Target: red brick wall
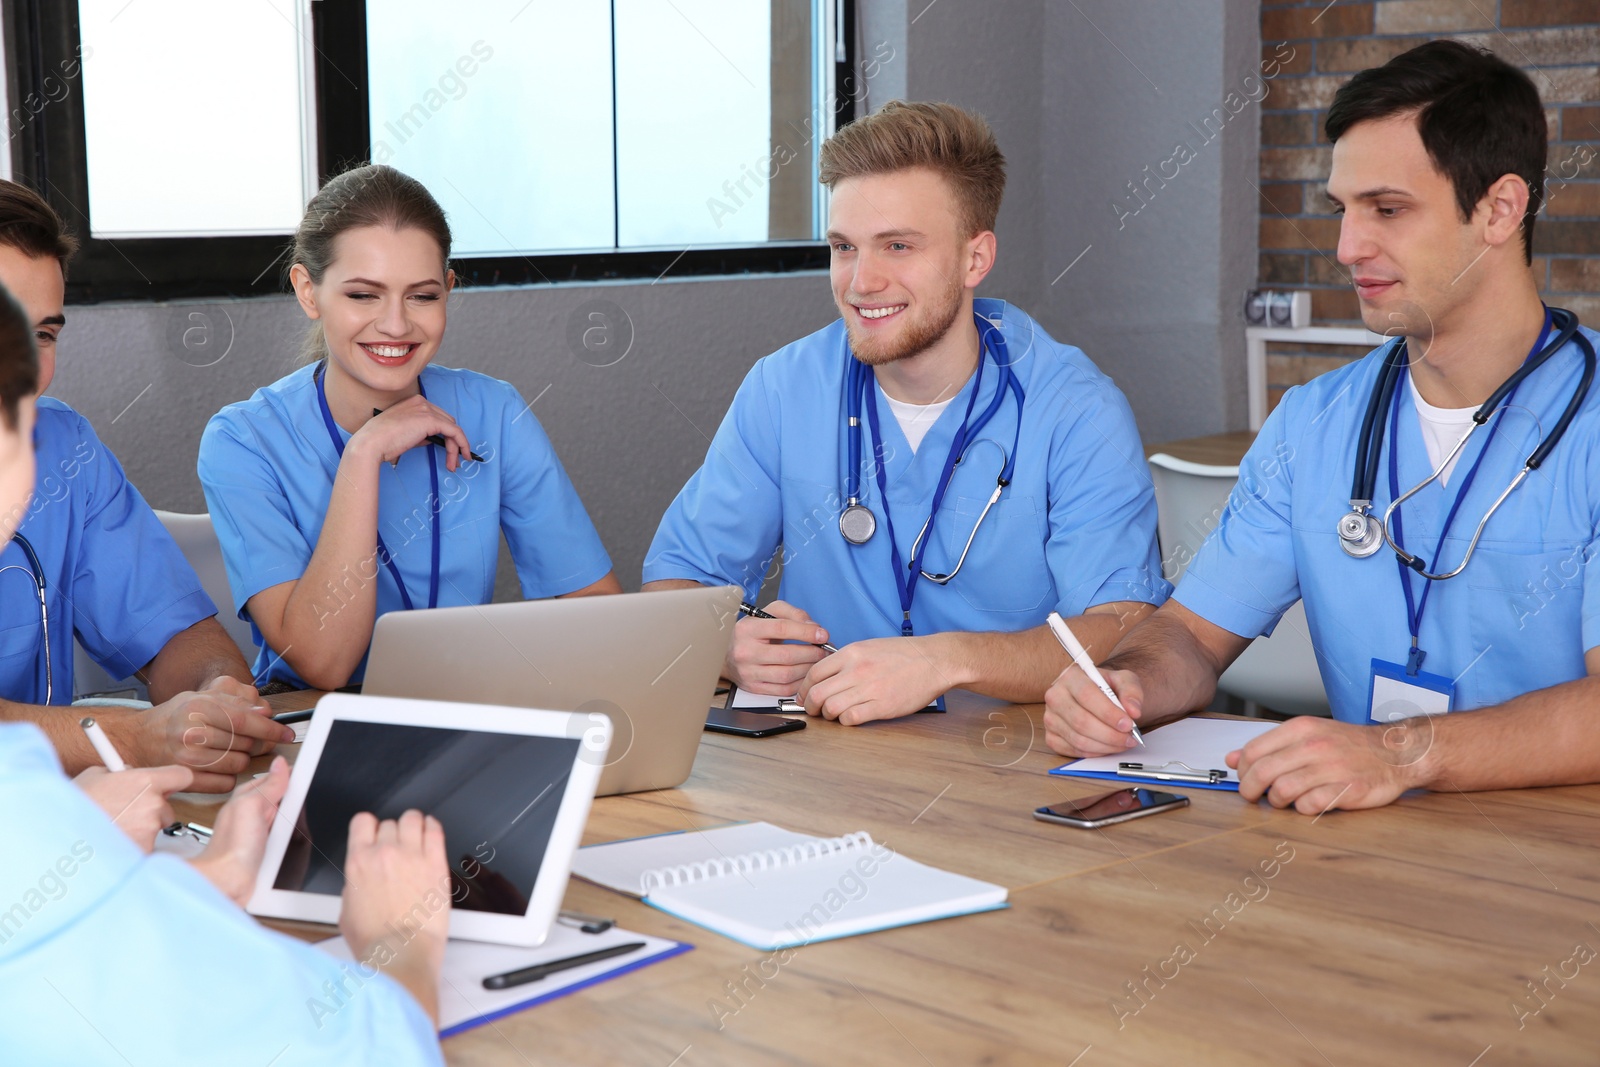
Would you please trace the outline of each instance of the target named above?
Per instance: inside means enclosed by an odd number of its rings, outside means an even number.
[[[1549,303],[1573,309],[1587,325],[1600,327],[1600,0],[1379,0],[1375,2],[1263,0],[1261,19],[1263,57],[1281,56],[1284,41],[1295,51],[1262,103],[1260,177],[1261,200],[1259,282],[1264,287],[1311,289],[1315,323],[1357,321],[1357,303],[1345,270],[1335,259],[1339,220],[1329,213],[1323,190],[1331,153],[1321,128],[1334,91],[1355,71],[1373,66],[1432,38],[1447,37],[1486,47],[1529,72],[1545,103],[1550,142],[1546,202],[1534,232],[1534,270]]]

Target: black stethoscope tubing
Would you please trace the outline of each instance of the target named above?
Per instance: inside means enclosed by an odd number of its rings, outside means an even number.
[[[1596,354],[1588,339],[1579,332],[1577,315],[1566,309],[1550,308],[1552,322],[1557,328],[1556,336],[1505,380],[1473,414],[1475,426],[1483,426],[1499,405],[1516,387],[1570,341],[1576,339],[1585,354],[1585,371],[1578,387],[1559,420],[1529,457],[1525,465],[1530,469],[1537,469],[1561,439],[1586,397],[1595,374]],[[1387,410],[1407,361],[1406,338],[1396,340],[1386,357],[1366,409],[1358,441],[1350,501],[1370,504],[1375,490],[1384,434],[1382,413]]]

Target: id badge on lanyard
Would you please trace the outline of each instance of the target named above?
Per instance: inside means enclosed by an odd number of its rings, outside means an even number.
[[[1373,658],[1371,662],[1371,680],[1369,690],[1369,720],[1374,723],[1390,723],[1419,716],[1446,714],[1452,710],[1455,682],[1447,677],[1420,670],[1409,674],[1406,665]]]

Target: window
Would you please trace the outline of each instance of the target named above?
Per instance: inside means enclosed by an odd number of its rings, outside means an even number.
[[[286,241],[319,183],[367,159],[396,166],[425,183],[450,216],[457,273],[477,285],[825,267],[824,200],[816,181],[817,145],[853,114],[852,0],[480,0],[445,6],[434,0],[263,0],[230,4],[210,0],[16,0],[6,5],[13,175],[41,190],[86,242],[68,285],[70,301],[280,292]]]
[[[213,0],[165,0],[160,4],[131,4],[124,0],[80,0],[80,32],[85,60],[82,71],[89,208],[93,237],[202,236],[292,232],[316,180],[308,144],[309,116],[301,98],[303,57],[301,11],[297,0],[266,0],[252,4],[218,4]],[[249,141],[247,166],[234,152],[218,151],[217,138]],[[150,62],[163,54],[184,56],[182,63]],[[234,42],[226,49],[213,47],[219,39]],[[213,91],[194,92],[196,83]]]

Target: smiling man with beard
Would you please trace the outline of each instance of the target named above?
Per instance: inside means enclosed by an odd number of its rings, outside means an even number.
[[[995,222],[1004,186],[1004,158],[983,119],[946,104],[894,102],[837,132],[821,149],[820,180],[830,189],[831,288],[842,319],[757,362],[745,379],[700,468],[665,514],[644,565],[646,589],[732,583],[754,599],[771,567],[782,564],[781,598],[766,609],[773,618],[743,618],[737,625],[726,673],[751,693],[798,696],[809,712],[851,725],[909,714],[955,686],[1016,702],[1037,701],[1069,661],[1043,622],[1057,610],[1091,652],[1103,654],[1168,595],[1155,546],[1156,507],[1138,433],[1123,394],[1078,349],[1056,342],[1028,315],[1000,300],[974,297],[996,260]]]

